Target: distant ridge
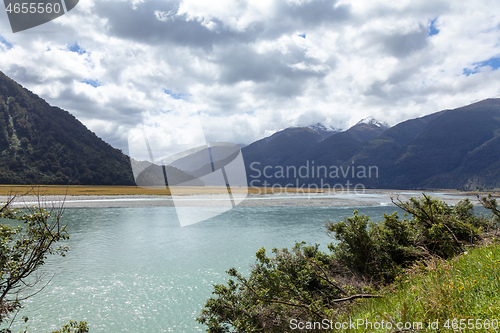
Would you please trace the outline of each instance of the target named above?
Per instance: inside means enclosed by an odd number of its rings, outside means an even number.
[[[378,127],[385,128],[389,128],[388,124],[381,122],[372,117],[368,117],[359,121],[356,125],[366,124],[370,125],[374,125]]]
[[[347,180],[351,185],[360,184],[368,188],[409,189],[432,189],[436,188],[469,190],[490,189],[500,188],[500,99],[487,99],[457,109],[440,111],[423,117],[405,121],[390,128],[372,118],[364,119],[349,129],[332,135],[323,140],[306,140],[301,133],[288,132],[288,138],[282,141],[278,149],[272,144],[274,135],[243,148],[249,181],[256,185],[266,181],[271,185],[306,184],[346,185]],[[272,173],[278,167],[296,169],[310,165],[347,170],[372,167],[378,170],[377,176],[363,178],[348,171],[344,176],[335,178],[308,174],[308,177],[284,176],[278,172]],[[272,166],[264,177],[262,170],[267,166]],[[255,148],[261,153],[255,155]]]
[[[244,158],[247,165],[247,161],[257,161],[263,164],[270,165],[281,165],[289,163],[289,160],[294,158],[299,153],[310,149],[319,143],[339,131],[334,129],[329,129],[319,123],[314,125],[309,126],[291,127],[275,133],[269,137],[264,138],[242,148]]]
[[[321,123],[318,123],[306,126],[322,136],[323,140],[330,136],[336,133],[341,132],[341,129],[331,127],[327,127]]]
[[[51,106],[42,99],[21,86],[0,71],[0,184],[72,184],[95,185],[135,185],[130,164],[129,158],[119,150],[115,149],[98,137],[67,111]]]

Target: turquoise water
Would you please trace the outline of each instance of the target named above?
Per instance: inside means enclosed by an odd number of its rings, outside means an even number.
[[[304,240],[310,244],[319,243],[324,251],[331,240],[325,233],[324,224],[328,221],[339,221],[352,215],[353,207],[239,207],[202,223],[181,228],[177,222],[174,208],[159,207],[155,208],[73,208],[65,210],[64,219],[69,225],[71,250],[65,258],[52,259],[44,266],[46,282],[53,277],[44,290],[25,302],[25,309],[17,316],[27,315],[30,319],[28,323],[31,331],[42,332],[59,327],[70,319],[85,320],[90,324],[91,332],[193,332],[204,331],[202,327],[194,320],[211,294],[212,284],[226,282],[229,276],[224,272],[232,266],[244,272],[249,272],[256,251],[263,247],[267,249],[293,246],[295,242]],[[392,213],[397,209],[393,206],[357,207],[374,220],[380,219],[384,213]],[[25,326],[15,327],[15,332]]]

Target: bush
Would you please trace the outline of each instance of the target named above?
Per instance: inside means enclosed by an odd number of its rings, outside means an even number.
[[[412,227],[416,229],[413,241],[415,247],[420,248],[432,256],[437,256],[445,259],[465,251],[466,248],[471,246],[478,241],[482,232],[491,228],[491,222],[483,216],[474,215],[472,203],[467,199],[462,200],[456,205],[451,207],[444,202],[430,198],[424,195],[421,199],[412,198],[407,202],[396,201],[395,204],[402,209],[414,217],[411,221]]]
[[[413,216],[400,220],[397,213],[390,215],[384,215],[384,221],[377,223],[369,222],[369,216],[359,215],[356,210],[353,216],[340,223],[327,223],[327,229],[338,242],[329,247],[338,260],[359,275],[375,281],[390,282],[405,268],[417,261],[432,257],[449,258],[457,254],[464,252],[466,248],[475,245],[480,238],[481,233],[492,228],[491,220],[474,214],[472,203],[467,199],[461,201],[456,205],[451,207],[444,202],[430,198],[424,195],[421,199],[411,198],[408,202],[394,201],[397,206]]]
[[[338,306],[334,300],[350,294],[344,283],[333,277],[334,274],[344,280],[342,267],[336,267],[332,256],[318,251],[318,246],[306,246],[302,243],[297,243],[291,251],[284,249],[273,249],[274,257],[267,257],[265,249],[259,250],[256,255],[257,261],[250,278],[244,278],[235,269],[231,269],[226,272],[232,277],[226,285],[215,285],[214,293],[217,297],[209,299],[198,320],[209,327],[208,332],[232,332],[232,328],[239,332],[251,332],[255,331],[276,332],[283,332],[289,329],[289,320],[295,318],[306,318],[313,320],[329,317]]]
[[[290,330],[290,321],[294,319],[306,322],[320,322],[324,319],[333,320],[348,311],[350,301],[360,298],[372,298],[380,286],[391,282],[406,268],[428,258],[449,258],[464,251],[478,242],[482,233],[495,227],[500,217],[495,200],[489,197],[482,204],[493,211],[496,217],[491,219],[473,214],[473,206],[469,200],[464,200],[452,207],[441,201],[424,196],[420,199],[411,198],[408,202],[392,201],[408,214],[401,220],[397,213],[386,215],[380,223],[369,222],[369,217],[357,213],[343,222],[326,224],[327,230],[337,242],[328,246],[332,253],[324,253],[318,250],[318,245],[310,246],[298,242],[293,249],[273,249],[274,257],[267,257],[265,249],[259,250],[256,255],[257,260],[248,279],[233,269],[227,271],[231,278],[227,284],[214,286],[214,297],[209,299],[197,320],[208,327],[208,332],[216,333],[231,332],[284,332]]]
[[[50,333],[88,333],[89,329],[88,324],[84,321],[77,322],[75,321],[71,321],[62,326],[63,327],[59,330],[53,331]]]

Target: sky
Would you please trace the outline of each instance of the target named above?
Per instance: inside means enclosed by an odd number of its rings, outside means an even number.
[[[5,11],[0,9],[0,70],[51,104],[67,110],[105,141],[127,153],[131,133],[147,133],[153,146],[164,150],[194,147],[206,141],[225,141],[245,145],[287,127],[319,123],[343,130],[369,115],[392,126],[402,121],[500,95],[500,2],[496,0],[459,1],[453,0],[386,1],[368,0],[219,0],[215,1],[197,0],[80,0],[79,4],[67,14],[41,26],[13,34]]]

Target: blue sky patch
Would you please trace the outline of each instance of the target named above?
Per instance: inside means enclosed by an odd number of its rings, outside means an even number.
[[[190,96],[190,94],[180,93],[175,93],[170,90],[166,89],[163,89],[163,92],[168,95],[175,99],[184,99],[186,97]]]
[[[429,36],[433,36],[438,34],[441,31],[436,27],[437,18],[430,21],[429,29],[429,33],[428,31]]]
[[[73,52],[77,53],[81,55],[86,53],[86,50],[82,49],[76,41],[74,44],[69,46],[68,49],[72,52]]]
[[[13,48],[13,44],[12,44],[6,40],[3,36],[0,36],[0,48],[3,50],[9,50]]]
[[[100,81],[91,79],[86,79],[79,82],[84,83],[92,86],[96,88],[102,85],[102,83]]]
[[[478,73],[480,70],[480,68],[488,66],[492,68],[493,70],[497,70],[500,66],[500,56],[496,56],[498,57],[493,57],[487,60],[480,62],[473,63],[473,66],[468,68],[464,68],[463,70],[463,74],[467,76]]]

